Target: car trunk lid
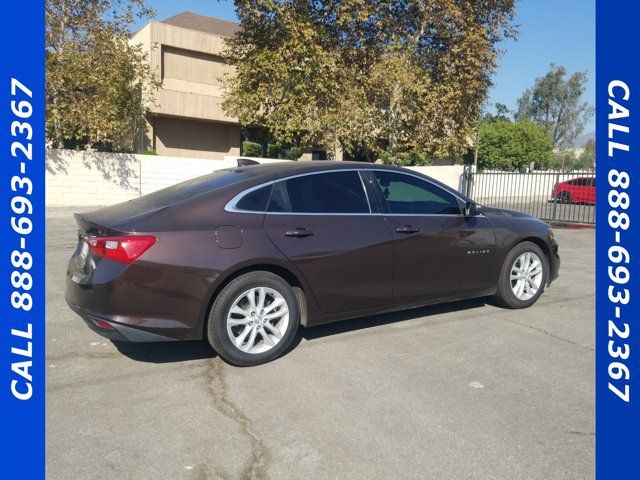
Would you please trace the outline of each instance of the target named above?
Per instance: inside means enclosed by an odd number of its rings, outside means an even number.
[[[74,214],[75,219],[78,226],[78,233],[85,235],[98,235],[98,236],[122,233],[126,233],[128,229],[127,227],[136,221],[158,213],[167,208],[166,206],[145,208],[132,202],[126,202],[120,204],[90,212]]]

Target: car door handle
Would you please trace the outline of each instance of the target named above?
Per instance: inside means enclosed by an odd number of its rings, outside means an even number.
[[[404,225],[406,226],[398,227],[396,230],[397,233],[404,233],[406,234],[411,233],[415,233],[419,232],[419,228],[411,225]]]
[[[289,237],[304,237],[313,236],[314,234],[313,230],[308,230],[304,228],[297,228],[293,230],[289,230],[285,231],[285,235]]]

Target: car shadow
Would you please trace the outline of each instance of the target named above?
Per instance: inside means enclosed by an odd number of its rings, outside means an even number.
[[[315,339],[348,332],[387,325],[393,323],[424,317],[428,317],[441,314],[454,312],[481,307],[487,305],[487,299],[476,299],[466,300],[392,312],[373,316],[362,317],[315,326],[301,329],[304,339],[310,341]]]
[[[442,314],[468,310],[483,307],[490,301],[485,298],[479,298],[417,308],[378,315],[361,317],[310,327],[301,327],[290,345],[281,356],[286,356],[298,346],[303,340],[311,342],[320,338],[376,327],[423,317],[430,317]],[[217,354],[206,341],[186,341],[147,343],[139,343],[125,342],[112,340],[118,351],[132,360],[149,363],[170,363],[190,361],[214,358]]]
[[[188,341],[137,343],[113,340],[111,341],[120,353],[133,360],[141,362],[152,363],[172,363],[199,360],[217,357],[217,353],[213,349],[207,342],[198,340],[192,341]]]

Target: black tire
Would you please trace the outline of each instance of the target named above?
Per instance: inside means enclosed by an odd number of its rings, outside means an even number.
[[[572,202],[572,198],[570,193],[566,191],[562,191],[564,192],[560,192],[557,196],[557,201],[558,203],[567,204],[571,204]]]
[[[295,293],[289,284],[279,276],[267,271],[256,271],[244,274],[234,279],[225,286],[215,299],[209,314],[207,325],[207,339],[216,352],[226,361],[237,366],[250,366],[265,363],[276,359],[288,348],[295,336],[300,320],[300,309]],[[277,291],[285,299],[289,312],[289,324],[281,339],[270,350],[260,353],[248,353],[241,350],[233,343],[227,331],[227,322],[228,314],[234,302],[243,292],[255,287],[267,287]]]
[[[496,302],[505,307],[515,309],[528,308],[536,302],[543,292],[549,277],[549,262],[547,257],[538,245],[528,241],[525,241],[514,246],[506,257],[500,272],[497,288],[497,292],[494,298]],[[513,265],[520,256],[528,251],[536,254],[541,261],[542,267],[542,277],[540,286],[536,293],[530,299],[524,300],[517,298],[513,291],[510,278]]]

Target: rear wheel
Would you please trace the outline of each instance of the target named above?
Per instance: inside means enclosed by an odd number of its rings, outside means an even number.
[[[209,315],[207,334],[210,343],[220,356],[230,363],[241,366],[257,365],[275,359],[285,351],[295,336],[299,322],[299,306],[295,295],[290,285],[280,277],[270,272],[256,271],[242,275],[226,285],[215,300]]]
[[[502,267],[498,282],[496,300],[505,307],[518,309],[526,308],[534,304],[543,292],[548,278],[548,260],[539,246],[531,242],[522,242],[514,247],[508,254]]]

